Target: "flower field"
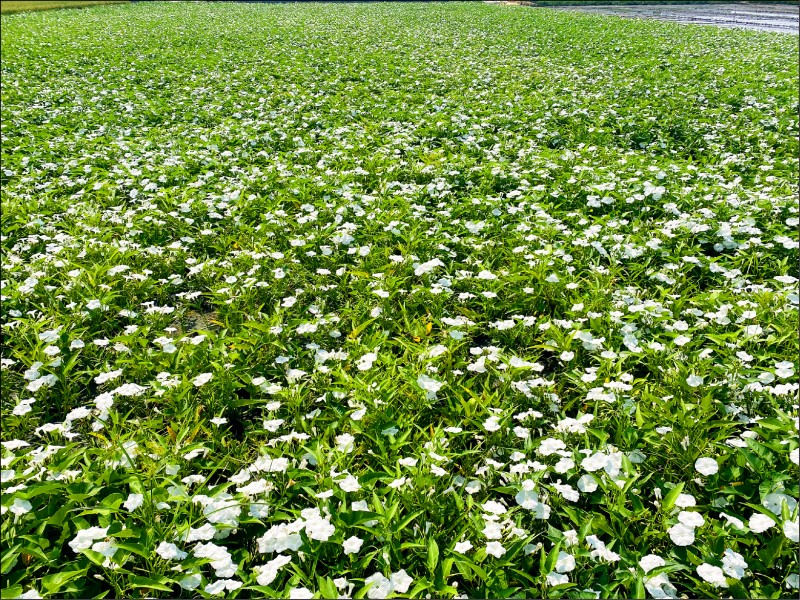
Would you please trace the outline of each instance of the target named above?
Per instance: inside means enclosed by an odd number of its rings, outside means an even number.
[[[780,598],[798,594],[798,299],[798,37],[471,3],[269,4],[143,3],[2,17],[2,598],[345,597]]]

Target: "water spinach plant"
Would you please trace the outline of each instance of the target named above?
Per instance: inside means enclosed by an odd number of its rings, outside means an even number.
[[[2,17],[2,397],[2,598],[345,597],[777,598],[798,594],[798,37],[476,3],[259,4],[255,3],[148,3],[11,15]]]

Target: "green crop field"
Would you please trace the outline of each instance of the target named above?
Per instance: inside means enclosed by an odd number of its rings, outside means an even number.
[[[798,592],[798,37],[474,3],[234,4],[149,2],[79,10],[3,15],[1,217],[2,598],[337,598],[553,598],[793,598]]]
[[[90,0],[84,1],[43,1],[11,0],[3,0],[0,3],[0,13],[4,14],[33,11],[49,10],[67,8],[82,8],[110,4],[121,4],[128,0],[110,1],[94,1]]]

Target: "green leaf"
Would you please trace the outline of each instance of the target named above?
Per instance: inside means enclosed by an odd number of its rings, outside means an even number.
[[[759,558],[766,569],[771,569],[773,565],[776,556],[779,556],[781,552],[785,538],[783,534],[773,539],[760,549],[758,551]]]
[[[16,564],[19,553],[18,551],[22,544],[16,544],[11,548],[3,552],[2,558],[2,562],[0,562],[0,573],[7,574],[10,569]]]
[[[41,581],[42,585],[49,593],[54,594],[70,581],[86,575],[88,569],[67,571],[44,576]]]
[[[633,598],[639,599],[643,599],[647,597],[645,591],[643,579],[641,575],[636,576],[636,580]]]
[[[141,544],[121,543],[118,542],[114,544],[119,548],[140,556],[144,558],[150,558],[150,554]]]
[[[173,588],[164,584],[171,581],[165,577],[161,577],[157,580],[142,576],[133,575],[128,578],[128,584],[130,587],[137,588],[153,589],[163,591],[172,592]]]
[[[228,403],[233,407],[240,408],[250,406],[255,406],[263,404],[267,404],[273,400],[269,398],[244,398],[242,399],[238,399]]]
[[[330,577],[325,577],[317,576],[318,588],[323,598],[339,599],[339,595],[338,591],[333,581]]]
[[[420,580],[422,581],[418,581],[409,593],[409,597],[413,598],[417,596],[421,592],[425,590],[430,588],[432,584],[428,581],[424,579]]]
[[[353,329],[349,335],[348,333],[348,339],[355,340],[370,324],[377,319],[373,318],[366,321]]]
[[[339,516],[342,522],[349,526],[355,526],[365,522],[379,519],[381,515],[372,512],[362,511],[354,511],[356,512],[342,513]]]
[[[661,510],[666,513],[670,511],[674,505],[678,497],[681,493],[684,487],[684,483],[680,482],[671,490],[667,494],[663,499],[661,506]]]
[[[396,533],[400,533],[409,523],[415,519],[420,515],[424,513],[424,509],[411,514],[407,517],[395,528],[392,530]]]
[[[437,544],[434,538],[431,538],[428,543],[427,562],[429,573],[433,576],[434,573],[439,560],[439,549]]]
[[[21,585],[16,585],[11,587],[7,588],[0,589],[0,596],[3,600],[8,599],[12,599],[19,598],[23,593],[23,589]]]
[[[557,562],[561,544],[561,541],[560,541],[553,545],[544,562],[544,568],[543,573],[549,573],[553,571]]]
[[[271,325],[261,323],[251,322],[242,323],[242,327],[256,330],[266,334],[270,334]]]

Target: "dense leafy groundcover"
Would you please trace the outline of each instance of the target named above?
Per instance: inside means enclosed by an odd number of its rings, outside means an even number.
[[[2,20],[2,596],[7,597],[487,597],[793,597],[798,589],[798,202],[798,37],[472,4],[253,5],[149,4],[8,16]]]

